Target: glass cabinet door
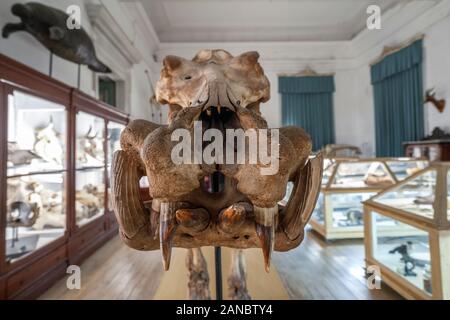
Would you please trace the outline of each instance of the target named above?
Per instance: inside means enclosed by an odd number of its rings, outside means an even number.
[[[323,167],[322,186],[326,186],[328,184],[330,177],[331,177],[336,165],[336,163],[331,159],[324,159]]]
[[[109,123],[108,121],[108,133],[107,137],[108,145],[108,167],[111,164],[113,155],[116,151],[121,149],[120,142],[120,136],[122,132],[125,128],[125,125],[110,121]]]
[[[40,248],[63,235],[66,228],[65,176],[62,172],[57,174],[36,174],[13,178],[8,178],[7,183],[7,215],[6,219],[7,223],[6,234],[6,256],[8,261],[12,261],[24,255]]]
[[[311,219],[313,219],[317,222],[323,225],[325,222],[325,205],[324,194],[321,192],[320,191],[316,205],[312,214]]]
[[[386,165],[390,168],[391,172],[394,174],[397,181],[402,181],[408,177],[421,170],[428,166],[428,162],[423,160],[417,160],[413,161],[409,160],[402,160],[401,158],[397,161],[386,161]]]
[[[333,181],[331,187],[334,188],[365,188],[369,187],[376,188],[385,187],[394,184],[394,180],[393,179],[382,162],[374,161],[371,162],[356,161],[352,162],[344,162],[339,164]]]
[[[125,125],[110,121],[108,122],[107,131],[108,131],[107,138],[108,152],[107,159],[107,168],[108,172],[107,175],[108,197],[108,209],[112,209],[111,196],[111,187],[110,183],[111,179],[111,165],[113,156],[115,152],[121,149],[120,142],[120,136],[122,132],[125,128]]]
[[[21,175],[33,173],[40,173],[46,171],[56,171],[65,169],[66,141],[66,129],[67,115],[65,106],[34,96],[16,90],[8,96],[8,130],[7,145],[8,149],[7,166],[7,176]]]
[[[12,262],[42,247],[64,235],[66,228],[66,136],[67,112],[65,106],[16,90],[8,95],[7,153],[6,208],[6,261]]]
[[[84,168],[103,167],[105,163],[104,141],[105,127],[105,119],[82,112],[77,112],[76,131],[76,165],[77,169]]]
[[[82,226],[104,214],[105,194],[104,173],[104,169],[97,169],[77,170],[76,175],[76,198],[75,196],[76,222],[77,226]]]
[[[362,192],[358,193],[341,193],[331,194],[329,198],[330,200],[328,204],[331,208],[332,214],[333,227],[337,228],[354,227],[362,227],[364,223],[363,222],[363,206],[362,202],[365,201],[374,195],[376,193],[370,192]]]
[[[75,199],[76,225],[80,227],[104,215],[105,205],[105,148],[104,150],[106,121],[102,118],[83,112],[78,112],[76,119],[76,160]]]
[[[436,181],[437,174],[435,169],[430,169],[410,180],[406,180],[402,183],[388,191],[374,198],[374,201],[388,206],[403,210],[404,211],[431,219],[434,217],[434,208]]]
[[[430,251],[429,236],[428,232],[419,229],[412,226],[379,214],[375,212],[371,212],[372,218],[372,232],[373,236],[372,243],[373,256],[378,261],[418,288],[430,295],[432,294],[432,281]]]

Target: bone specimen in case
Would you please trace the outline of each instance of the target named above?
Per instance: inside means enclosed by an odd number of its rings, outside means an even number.
[[[35,223],[39,213],[39,208],[35,203],[30,205],[27,202],[17,201],[10,204],[9,213],[7,217],[7,225],[11,227],[30,227]]]
[[[91,163],[92,161],[99,162],[103,161],[104,156],[103,151],[103,139],[100,137],[98,137],[98,133],[93,133],[93,128],[91,125],[85,135],[78,139],[78,161],[82,163]]]
[[[31,227],[36,230],[41,230],[47,228],[65,228],[66,217],[62,203],[63,203],[62,191],[53,191],[45,188],[43,184],[33,180],[29,181],[23,181],[17,179],[8,181],[8,201],[9,205],[8,216],[8,226],[14,226]]]
[[[364,179],[364,183],[369,186],[381,186],[379,187],[389,186],[393,184],[394,184],[394,182],[390,176],[386,175],[378,175],[370,173],[370,174],[366,175],[368,176]]]
[[[19,165],[26,165],[31,164],[33,159],[40,159],[40,156],[30,150],[24,150],[20,149],[17,143],[18,142],[8,142],[8,154],[7,161],[16,166]]]
[[[88,219],[92,217],[101,212],[104,206],[103,204],[104,194],[104,186],[95,186],[91,184],[86,184],[81,190],[76,192],[76,203],[77,221],[81,221],[83,219]]]
[[[36,142],[34,146],[34,152],[47,162],[52,162],[61,165],[63,156],[63,150],[62,145],[60,139],[60,133],[56,131],[53,122],[53,118],[51,118],[48,125],[42,128],[36,130]]]

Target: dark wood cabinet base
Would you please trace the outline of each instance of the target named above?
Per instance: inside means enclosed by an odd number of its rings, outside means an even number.
[[[111,229],[94,238],[93,242],[83,246],[79,247],[80,242],[70,243],[64,245],[51,254],[41,259],[27,268],[18,272],[12,272],[0,280],[0,299],[36,299],[47,290],[56,282],[68,274],[66,273],[68,265],[79,265],[88,257],[113,237],[117,235],[118,229]],[[72,247],[74,255],[70,258],[68,247]]]
[[[404,143],[405,147],[405,154],[407,157],[426,158],[431,161],[450,161],[450,141],[446,140],[424,140],[426,141],[408,142]]]

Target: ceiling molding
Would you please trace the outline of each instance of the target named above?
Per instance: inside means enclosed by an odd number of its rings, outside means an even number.
[[[345,41],[337,42],[322,42],[317,41],[313,42],[247,42],[225,43],[161,43],[157,52],[158,63],[163,60],[164,56],[171,54],[180,55],[186,58],[193,57],[199,50],[208,48],[213,49],[219,48],[229,51],[232,55],[237,55],[247,51],[258,51],[264,60],[329,60],[347,58],[351,58],[350,43]]]
[[[155,71],[159,69],[159,65],[156,61],[156,54],[159,47],[160,43],[159,39],[147,14],[145,10],[142,6],[142,3],[138,1],[134,1],[132,2],[123,2],[123,4],[135,21],[138,35],[136,38],[139,39],[139,43],[135,43],[135,44],[141,52],[144,52],[148,54],[143,54],[143,58],[151,70]]]
[[[142,31],[145,37],[141,39],[147,42],[149,48],[152,48],[152,51],[156,51],[160,43],[158,36],[147,14],[140,1],[134,1],[130,2],[122,2],[122,4],[127,10],[134,20],[138,29]]]
[[[269,42],[292,41],[349,41],[365,27],[367,14],[366,10],[369,5],[374,4],[379,5],[383,12],[389,9],[397,3],[406,0],[343,0],[335,1],[331,0],[281,1],[255,0],[224,1],[220,0],[155,0],[149,1],[141,0],[152,22],[161,42],[236,42],[259,41]],[[138,1],[136,0],[121,0],[125,1]]]
[[[138,63],[142,60],[142,55],[136,48],[129,38],[118,24],[116,20],[106,8],[101,4],[91,4],[86,4],[86,9],[91,20],[91,23],[95,32],[100,33],[109,40],[113,47],[111,48],[121,53],[122,56],[127,60],[130,65]]]
[[[365,30],[352,40],[351,44],[351,48],[354,58],[358,60],[356,66],[366,65],[380,56],[385,46],[395,47],[416,36],[422,34],[426,35],[426,31],[432,26],[448,16],[450,13],[450,1],[446,0],[442,0],[432,6],[424,7],[418,2],[414,8],[412,3],[407,3],[392,9],[394,10],[383,22],[383,29],[375,31]]]
[[[332,41],[318,42],[314,41],[290,42],[249,42],[217,43],[213,42],[203,43],[174,43],[160,42],[157,57],[159,63],[167,55],[179,55],[186,58],[192,57],[202,48],[221,48],[229,51],[233,54],[239,54],[246,51],[258,50],[261,57],[260,61],[265,70],[269,72],[290,72],[294,69],[298,70],[309,65],[314,68],[326,73],[341,70],[355,69],[364,66],[369,66],[370,62],[380,55],[384,46],[395,46],[416,35],[422,33],[432,26],[446,17],[450,14],[450,0],[442,0],[436,3],[426,2],[420,3],[410,2],[398,5],[386,12],[382,24],[382,30],[371,31],[364,29],[350,41]]]

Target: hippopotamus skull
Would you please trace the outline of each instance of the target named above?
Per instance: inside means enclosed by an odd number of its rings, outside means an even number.
[[[122,150],[115,153],[112,170],[112,188],[114,207],[119,224],[121,237],[127,245],[140,250],[154,250],[161,247],[165,269],[169,268],[171,247],[197,248],[203,246],[226,246],[234,248],[262,247],[267,270],[270,264],[270,257],[273,250],[284,251],[297,247],[303,239],[304,228],[314,208],[320,188],[322,169],[322,155],[311,156],[311,140],[303,130],[293,126],[277,129],[278,142],[260,113],[259,104],[270,99],[270,84],[258,61],[258,52],[247,52],[235,57],[223,50],[201,50],[191,61],[175,56],[167,56],[164,60],[161,76],[156,88],[156,98],[159,103],[170,105],[168,125],[159,125],[143,120],[133,120],[121,134]],[[268,166],[262,161],[250,162],[250,147],[245,148],[245,162],[230,163],[219,157],[214,163],[195,162],[185,163],[173,163],[172,151],[179,141],[173,141],[173,133],[180,128],[195,135],[196,125],[200,122],[202,133],[211,128],[224,133],[229,129],[252,130],[262,135],[269,143],[276,141],[278,169],[275,174],[262,174],[261,169]],[[144,176],[148,177],[150,201],[145,202],[140,196],[139,179]],[[292,181],[294,185],[289,201],[283,205],[278,203],[283,199],[288,181]],[[211,188],[211,183],[221,182],[221,188]],[[196,147],[195,141],[189,145],[194,151]],[[224,148],[230,142],[223,141]],[[204,141],[200,148],[205,148]]]

